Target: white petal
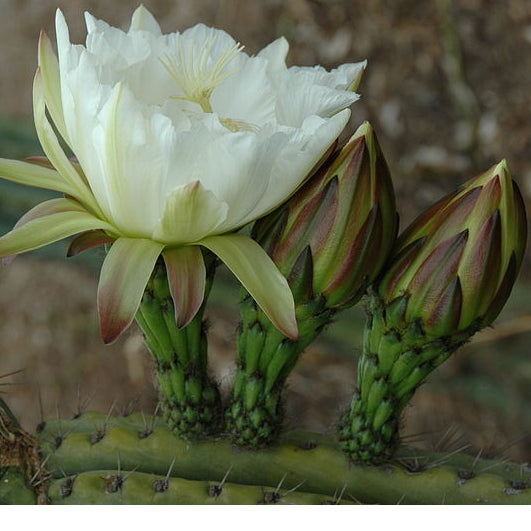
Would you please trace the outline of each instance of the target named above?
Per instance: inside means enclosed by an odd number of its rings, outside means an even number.
[[[146,9],[144,5],[140,5],[134,12],[132,18],[130,27],[129,32],[142,30],[150,32],[156,36],[160,36],[162,34],[160,26],[156,20],[150,12]]]
[[[219,114],[221,118],[243,121],[251,125],[261,126],[275,119],[275,95],[267,74],[267,63],[264,59],[252,58],[237,72],[229,77],[214,90],[210,99],[213,110]]]
[[[62,58],[64,58],[65,54],[71,47],[68,27],[66,21],[62,12],[59,8],[56,12],[55,22],[58,51],[60,62]]]
[[[106,206],[108,215],[124,233],[137,237],[149,237],[155,228],[161,215],[168,186],[166,181],[169,169],[173,162],[168,154],[175,144],[174,131],[170,120],[159,114],[147,114],[124,85],[117,85],[98,117],[98,122],[91,136],[94,149],[93,158],[99,165],[93,173],[87,175],[98,201]]]
[[[218,228],[226,217],[228,208],[226,204],[217,199],[213,193],[206,189],[197,181],[176,189],[167,197],[160,223],[154,231],[152,238],[166,244],[176,245],[196,242],[209,235],[216,234]]]
[[[209,49],[209,55],[214,62],[221,55],[225,53],[227,49],[233,48],[237,43],[228,33],[220,29],[212,28],[200,23],[182,32],[182,40],[190,45],[193,44],[197,52],[207,46]],[[198,57],[196,53],[195,57],[196,61]]]
[[[112,86],[118,82],[128,80],[128,71],[133,65],[142,64],[147,61],[151,54],[151,36],[145,32],[135,32],[129,35],[119,29],[113,28],[100,21],[95,19],[87,13],[87,27],[90,20],[94,20],[94,31],[88,33],[86,41],[86,47],[98,69],[97,76],[101,82]]]
[[[316,117],[311,117],[304,121],[302,130],[293,135],[287,143],[283,145],[274,158],[274,163],[266,190],[263,194],[253,213],[257,217],[264,215],[283,202],[292,195],[311,173],[315,166],[340,134],[349,120],[350,111],[345,109],[328,120],[324,120]]]
[[[277,118],[280,124],[296,127],[300,127],[306,117],[313,115],[328,117],[347,107],[360,97],[355,93],[332,88],[319,84],[313,84],[313,71],[301,70],[294,71],[291,69],[275,79],[278,97],[277,104]]]
[[[178,135],[176,144],[175,153],[170,170],[170,178],[177,183],[182,184],[196,180],[200,181],[204,188],[211,191],[219,200],[231,206],[226,219],[217,231],[233,230],[243,226],[242,220],[251,216],[267,187],[270,173],[274,160],[267,156],[266,145],[256,134],[247,132],[232,133],[217,123],[217,129],[213,129],[215,125],[195,129],[187,134]]]
[[[306,76],[309,82],[329,87],[338,90],[352,90],[351,86],[362,74],[367,64],[366,60],[356,63],[349,63],[340,65],[339,67],[328,71],[321,66],[306,67],[296,66],[289,67],[290,74],[295,75],[302,75]]]
[[[112,31],[120,31],[116,28],[112,28],[107,22],[98,19],[88,12],[85,12],[84,15],[87,31],[89,35],[97,32],[102,33]]]
[[[284,37],[280,37],[263,48],[257,55],[258,57],[265,58],[268,62],[268,72],[273,72],[279,70],[286,70],[286,59],[289,48],[289,43]]]

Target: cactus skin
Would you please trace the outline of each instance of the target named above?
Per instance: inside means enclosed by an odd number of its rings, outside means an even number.
[[[33,505],[37,503],[37,495],[27,484],[24,472],[21,468],[13,466],[0,468],[0,505]]]
[[[197,481],[138,472],[121,473],[116,470],[101,470],[81,473],[52,482],[48,494],[50,503],[60,505],[90,504],[143,505],[181,504],[186,505],[238,505],[261,504],[301,504],[308,505],[353,503],[348,501],[330,497],[322,494],[309,493],[296,490],[290,492],[284,489],[251,485],[244,485],[225,482]]]
[[[208,374],[206,325],[203,320],[204,302],[201,308],[189,324],[180,330],[175,324],[174,307],[163,262],[159,260],[147,285],[136,319],[144,333],[145,341],[155,361],[154,365],[159,387],[159,393],[164,418],[175,434],[189,440],[198,440],[218,433],[221,427],[222,411],[220,394],[217,386]],[[206,254],[205,263],[207,270],[207,285],[205,291],[205,301],[211,286],[215,267],[213,255]]]
[[[282,480],[282,487],[289,490],[304,482],[300,488],[305,492],[321,494],[333,498],[343,491],[341,498],[366,503],[395,504],[531,504],[531,470],[527,467],[500,462],[495,462],[463,455],[424,454],[416,450],[401,449],[396,460],[379,467],[352,464],[336,443],[320,435],[295,433],[287,435],[276,445],[260,451],[234,448],[228,440],[207,441],[191,444],[177,438],[159,421],[145,420],[138,413],[122,418],[108,418],[98,413],[83,413],[78,419],[48,421],[38,434],[42,456],[51,474],[59,481],[64,481],[64,475],[70,476],[96,470],[116,470],[118,459],[123,476],[133,471],[165,476],[171,468],[171,476],[198,481],[221,482],[230,469],[229,482],[242,485],[278,485]],[[105,433],[96,443],[91,435],[105,426]]]

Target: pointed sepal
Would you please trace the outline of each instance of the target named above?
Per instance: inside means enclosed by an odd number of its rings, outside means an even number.
[[[272,322],[280,331],[292,340],[296,340],[298,336],[298,328],[295,313],[294,300],[287,281],[267,254],[253,239],[241,234],[227,234],[205,238],[199,242],[218,256],[221,260],[234,274]]]
[[[175,310],[175,318],[178,328],[182,328],[189,324],[199,310],[204,300],[206,280],[206,269],[201,250],[198,246],[187,246],[165,250],[162,254],[165,263],[169,286]]]
[[[107,223],[89,213],[76,201],[65,197],[42,202],[22,216],[11,231],[0,238],[0,257],[5,257],[34,250],[86,230],[102,229],[113,232],[114,228]]]
[[[163,245],[150,240],[127,238],[121,237],[116,240],[111,247],[106,257],[101,270],[97,298],[99,318],[102,338],[106,344],[114,342],[122,332],[126,330],[133,320],[140,304],[146,285],[154,268],[156,262],[163,249]]]

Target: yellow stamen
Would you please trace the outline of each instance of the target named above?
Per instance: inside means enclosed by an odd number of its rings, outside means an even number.
[[[215,38],[209,38],[200,48],[196,58],[195,53],[198,49],[192,46],[186,54],[183,45],[179,46],[177,53],[177,58],[168,54],[161,61],[168,74],[173,78],[184,94],[180,96],[174,96],[174,98],[194,102],[200,105],[204,112],[211,113],[210,97],[214,88],[236,72],[236,69],[226,70],[231,61],[243,50],[244,46],[239,43],[227,48],[220,55],[212,65],[211,53]]]

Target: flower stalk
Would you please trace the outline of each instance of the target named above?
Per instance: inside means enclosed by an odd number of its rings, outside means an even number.
[[[143,331],[146,344],[154,359],[154,367],[159,389],[159,397],[163,416],[171,430],[176,436],[189,440],[199,440],[207,438],[218,433],[221,427],[221,401],[218,387],[208,373],[208,361],[206,325],[203,319],[204,306],[213,281],[216,264],[216,259],[211,253],[205,252],[206,284],[203,304],[192,320],[182,328],[177,327],[174,316],[175,311],[164,264],[159,261],[156,265],[147,285],[135,319]]]
[[[510,293],[522,261],[526,242],[526,224],[525,207],[517,187],[511,178],[506,163],[503,161],[470,181],[419,216],[401,235],[383,276],[370,290],[367,321],[362,352],[358,368],[358,388],[353,397],[350,409],[343,417],[340,424],[340,438],[343,449],[354,461],[378,464],[391,458],[399,444],[399,422],[402,411],[426,377],[479,330],[491,324],[500,312]]]
[[[267,251],[281,272],[286,276],[294,297],[299,334],[298,340],[287,339],[271,326],[263,313],[248,295],[241,303],[242,321],[238,338],[237,368],[231,402],[226,413],[227,427],[236,443],[244,446],[257,447],[269,444],[278,436],[283,420],[282,392],[287,378],[302,352],[331,321],[336,312],[355,304],[378,273],[391,249],[396,233],[396,216],[393,191],[388,169],[371,127],[367,123],[362,125],[345,146],[334,154],[287,204],[255,224],[252,235]]]

